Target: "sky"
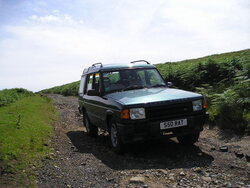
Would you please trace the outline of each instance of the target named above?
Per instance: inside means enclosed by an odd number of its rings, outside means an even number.
[[[241,50],[250,48],[250,0],[211,0],[207,1],[199,0],[74,0],[0,0],[0,89],[20,87],[35,91],[76,81],[80,79],[83,69],[94,63],[101,62],[105,64],[116,63],[128,63],[134,60],[144,59],[153,64],[176,61],[214,54]]]

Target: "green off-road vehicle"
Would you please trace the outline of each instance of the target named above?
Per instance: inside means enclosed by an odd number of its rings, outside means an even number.
[[[160,136],[177,137],[178,141],[183,144],[194,144],[198,139],[200,133],[203,129],[206,117],[206,106],[203,95],[178,89],[172,89],[170,82],[166,83],[156,68],[144,60],[132,62],[128,64],[104,65],[101,63],[97,63],[84,70],[81,79],[79,91],[79,110],[83,115],[83,121],[89,136],[98,136],[98,127],[109,132],[112,147],[118,153],[123,152],[125,144],[141,140],[156,138]]]

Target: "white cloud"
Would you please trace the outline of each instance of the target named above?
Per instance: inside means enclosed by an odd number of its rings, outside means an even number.
[[[59,14],[60,12],[56,10],[52,11],[57,15],[51,15],[41,16],[33,15],[29,17],[30,19],[31,20],[35,22],[33,23],[48,24],[64,24],[62,25],[71,24],[69,25],[77,24],[81,24],[84,22],[81,20],[74,20],[72,17],[72,16],[65,14]]]

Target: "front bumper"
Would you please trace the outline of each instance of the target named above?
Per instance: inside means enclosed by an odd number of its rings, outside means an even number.
[[[162,122],[162,120],[156,120],[152,121],[148,120],[132,121],[128,122],[118,123],[117,124],[123,143],[128,143],[141,140],[151,139],[156,138],[162,136],[174,137],[199,132],[203,130],[203,125],[204,125],[207,118],[208,118],[208,114],[204,113],[202,113],[202,114],[185,117],[175,118],[178,119],[182,119],[186,118],[187,120],[187,126],[180,127],[162,130],[160,128],[160,122]],[[173,119],[169,119],[165,120],[163,121],[175,120]]]

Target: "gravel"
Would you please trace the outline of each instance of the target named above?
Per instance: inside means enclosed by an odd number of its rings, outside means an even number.
[[[53,150],[47,158],[43,162],[43,167],[38,171],[37,186],[42,188],[47,187],[94,187],[98,188],[109,187],[192,187],[249,187],[250,183],[250,166],[245,157],[240,158],[234,153],[238,151],[244,151],[244,156],[250,156],[249,144],[250,142],[250,137],[238,137],[229,132],[221,132],[216,129],[211,130],[206,127],[202,133],[199,141],[193,146],[188,147],[180,145],[175,139],[170,139],[164,138],[157,140],[131,144],[127,153],[123,155],[117,155],[111,150],[108,136],[106,132],[100,131],[98,138],[91,138],[87,136],[82,122],[82,118],[77,110],[78,100],[76,97],[66,97],[54,94],[48,96],[54,100],[54,104],[60,114],[60,118],[55,124],[55,135],[53,139]],[[221,146],[227,146],[227,151],[221,152]],[[130,181],[139,178],[141,180],[139,184],[135,181]]]

